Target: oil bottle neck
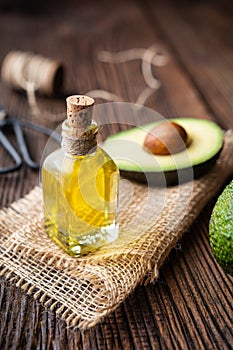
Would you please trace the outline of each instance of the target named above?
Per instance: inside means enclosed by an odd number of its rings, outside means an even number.
[[[95,152],[95,151],[97,144],[97,138],[98,128],[97,124],[93,121],[91,125],[85,130],[77,129],[70,127],[67,124],[65,120],[62,125],[62,147],[67,154],[77,156],[83,156],[90,153]]]

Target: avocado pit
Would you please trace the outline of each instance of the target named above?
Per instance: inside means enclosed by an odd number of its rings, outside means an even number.
[[[177,153],[182,151],[186,149],[190,143],[190,139],[185,129],[180,125],[174,122],[169,121],[165,121],[156,125],[147,135],[144,142],[143,146],[146,150],[155,155],[169,155]]]

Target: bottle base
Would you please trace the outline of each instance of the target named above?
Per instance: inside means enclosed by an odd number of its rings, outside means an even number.
[[[119,229],[116,223],[111,224],[100,228],[96,228],[88,233],[83,234],[79,236],[74,236],[60,230],[53,225],[46,225],[46,229],[50,238],[68,254],[74,257],[78,257],[90,253],[94,251],[98,248],[114,241],[118,238],[118,233]]]

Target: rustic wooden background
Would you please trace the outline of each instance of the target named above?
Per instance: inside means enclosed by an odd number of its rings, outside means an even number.
[[[233,100],[233,10],[231,1],[216,1],[130,0],[81,2],[67,0],[62,3],[50,0],[41,3],[33,10],[33,5],[28,11],[27,1],[20,1],[21,5],[10,7],[6,0],[0,14],[0,62],[9,51],[15,49],[34,51],[49,57],[60,59],[66,67],[65,93],[73,92],[82,93],[95,88],[108,90],[124,97],[126,101],[135,102],[145,85],[141,74],[139,61],[115,65],[98,62],[97,55],[100,50],[118,51],[138,47],[146,48],[153,44],[161,45],[170,55],[168,66],[153,69],[154,74],[161,80],[163,87],[148,99],[146,106],[155,109],[166,117],[172,116],[206,118],[214,120],[224,129],[233,128],[232,104]],[[3,277],[0,281],[0,349],[124,349],[232,349],[233,344],[232,321],[232,278],[225,274],[213,258],[208,241],[208,221],[216,198],[209,204],[170,255],[162,269],[157,283],[145,287],[139,286],[128,299],[100,324],[82,333],[67,329],[66,324],[53,313],[31,298]],[[24,165],[21,170],[11,174],[0,176],[0,206],[4,207],[29,192],[38,182],[38,174]],[[32,117],[25,95],[14,92],[0,81],[0,103],[12,115],[54,128],[56,124],[49,119]],[[39,159],[46,138],[28,131],[27,139],[34,157]],[[64,110],[64,99],[39,98],[40,107],[56,112]],[[0,166],[10,163],[0,146]]]

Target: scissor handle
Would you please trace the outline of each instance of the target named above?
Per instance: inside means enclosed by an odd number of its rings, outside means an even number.
[[[56,132],[53,130],[44,126],[37,124],[29,122],[25,120],[20,120],[20,125],[23,127],[25,127],[40,133],[50,137],[60,144],[61,140],[61,135]]]
[[[15,170],[19,169],[22,165],[22,160],[21,158],[15,149],[6,137],[2,132],[0,129],[0,142],[2,145],[13,159],[15,161],[15,165],[11,166],[5,167],[0,168],[0,174],[4,174],[15,171]]]
[[[18,121],[16,118],[8,116],[3,108],[0,105],[0,127],[10,126],[14,131],[15,136],[22,156],[22,160],[19,154],[11,144],[0,129],[0,142],[15,162],[15,165],[10,167],[0,168],[0,174],[5,174],[9,172],[12,172],[20,168],[23,162],[23,161],[31,168],[37,170],[40,168],[40,164],[33,161],[31,157],[25,140],[23,131],[22,127],[28,128],[52,137],[55,140],[60,143],[60,136],[52,130],[43,126],[26,121]]]
[[[28,166],[33,169],[38,170],[40,166],[41,165],[37,163],[32,160],[29,153],[25,140],[23,133],[23,131],[21,127],[20,122],[15,119],[12,122],[13,127],[18,144],[20,148],[20,151],[22,154],[23,159]]]

